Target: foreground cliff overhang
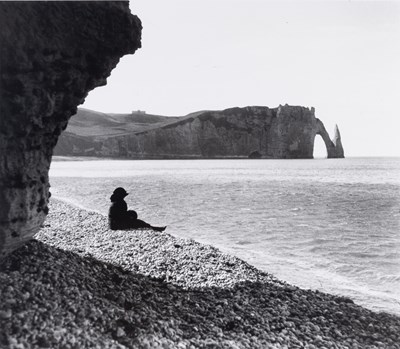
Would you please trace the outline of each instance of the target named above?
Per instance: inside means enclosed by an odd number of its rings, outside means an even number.
[[[53,149],[62,130],[64,130],[71,115],[75,114],[77,106],[83,102],[88,92],[97,86],[106,84],[106,79],[123,54],[133,53],[140,47],[141,29],[140,19],[130,13],[128,1],[89,1],[85,2],[63,1],[54,2],[0,2],[0,157],[0,257],[19,247],[36,233],[45,219],[49,194],[48,172]]]

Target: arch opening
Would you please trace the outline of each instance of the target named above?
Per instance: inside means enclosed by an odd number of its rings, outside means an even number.
[[[321,135],[317,134],[314,139],[313,157],[317,159],[326,158],[328,157],[326,144],[325,143]]]

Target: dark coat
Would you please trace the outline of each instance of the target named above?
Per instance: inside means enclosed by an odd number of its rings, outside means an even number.
[[[110,207],[108,216],[109,220],[109,226],[111,230],[127,229],[137,227],[144,227],[149,226],[148,224],[144,225],[142,221],[137,220],[137,214],[135,211],[131,210],[128,211],[127,205],[123,198],[112,195],[110,199],[112,203]]]
[[[116,230],[119,229],[126,229],[128,226],[128,216],[127,211],[128,213],[127,205],[123,198],[116,198],[113,194],[110,199],[112,203],[109,209],[109,213],[108,215],[109,219],[109,223],[110,229]]]

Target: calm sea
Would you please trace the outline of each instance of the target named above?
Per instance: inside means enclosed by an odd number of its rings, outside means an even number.
[[[233,254],[280,278],[298,286],[351,297],[359,304],[377,311],[382,310],[400,315],[400,158],[349,158],[343,159],[285,160],[159,160],[143,161],[103,160],[81,161],[53,161],[50,172],[51,191],[54,197],[106,215],[109,204],[109,197],[115,187],[122,186],[131,194],[125,199],[129,206],[137,211],[140,218],[154,225],[168,225],[167,232],[217,246],[225,252]]]

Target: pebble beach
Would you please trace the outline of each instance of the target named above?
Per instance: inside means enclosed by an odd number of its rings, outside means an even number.
[[[52,199],[48,217],[43,227],[33,240],[3,260],[0,266],[0,348],[203,348],[400,348],[400,318],[386,313],[377,313],[357,305],[349,298],[299,288],[281,281],[237,258],[223,253],[211,246],[198,243],[190,239],[182,239],[165,232],[155,232],[147,230],[115,231],[108,230],[107,217],[72,206]]]

